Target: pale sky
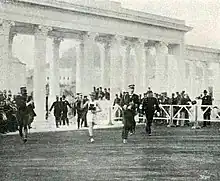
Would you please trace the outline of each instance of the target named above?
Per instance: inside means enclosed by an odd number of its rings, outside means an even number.
[[[181,19],[186,21],[186,25],[193,27],[192,31],[186,34],[186,43],[194,45],[203,46],[220,49],[220,0],[113,0],[121,2],[123,7],[137,10],[159,15]],[[33,58],[34,40],[33,36],[24,36],[18,35],[14,40],[14,45],[13,49],[14,55],[29,66],[33,66]],[[61,45],[61,54],[69,48],[73,46],[73,41],[64,41]],[[51,43],[48,39],[47,62],[52,58],[51,54],[52,50]],[[70,0],[63,0],[66,1],[72,1]]]

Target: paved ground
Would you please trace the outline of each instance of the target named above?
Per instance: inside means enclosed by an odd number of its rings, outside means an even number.
[[[155,127],[153,136],[149,137],[144,134],[142,126],[139,126],[135,135],[129,138],[129,144],[123,145],[120,141],[121,132],[120,128],[96,130],[96,141],[93,145],[88,142],[87,132],[85,130],[79,131],[54,132],[42,133],[34,133],[30,135],[29,140],[26,144],[22,144],[18,135],[1,136],[0,159],[0,180],[5,181],[24,181],[28,180],[33,181],[73,181],[77,180],[82,181],[86,180],[103,181],[119,180],[125,181],[129,180],[158,181],[162,180],[167,181],[175,180],[180,181],[213,180],[220,181],[220,138],[218,128],[210,128],[195,131],[188,128],[167,128],[163,126]]]

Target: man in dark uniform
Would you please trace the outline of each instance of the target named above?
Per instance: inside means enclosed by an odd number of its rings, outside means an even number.
[[[59,98],[60,97],[56,96],[56,101],[54,102],[53,103],[49,111],[49,112],[53,111],[51,110],[54,109],[54,115],[57,129],[58,127],[59,129],[59,124],[61,121],[61,115],[62,111],[61,102],[60,103]]]
[[[88,97],[86,96],[84,96],[83,101],[83,112],[82,117],[81,128],[84,122],[84,127],[88,127],[87,119],[87,115],[89,108],[87,104],[86,104],[88,101]]]
[[[78,95],[77,100],[75,104],[76,104],[77,116],[77,120],[78,130],[80,127],[80,119],[81,121],[81,126],[82,128],[82,124],[83,120],[82,122],[83,114],[83,99],[82,94],[77,93],[79,94]]]
[[[146,132],[150,137],[151,135],[151,128],[153,120],[154,112],[155,114],[155,108],[159,114],[160,109],[159,106],[158,101],[154,96],[153,98],[153,93],[152,91],[148,91],[148,97],[143,100],[143,112],[145,113],[146,117]]]
[[[202,98],[202,105],[212,105],[212,98],[211,96],[207,94],[207,90],[204,90],[204,96]],[[205,111],[203,115],[203,119],[206,120],[210,120],[211,110],[211,108],[206,107],[202,107],[202,110]],[[205,126],[210,125],[210,121],[204,121],[203,123],[203,127],[207,127]]]
[[[21,138],[23,139],[24,143],[27,142],[28,125],[29,119],[28,121],[29,115],[28,117],[27,100],[27,92],[26,87],[21,87],[20,89],[21,93],[22,94],[17,96],[15,102],[16,100],[17,109],[18,107],[17,117],[19,124],[19,133]],[[24,136],[23,133],[23,127],[24,129]]]
[[[133,119],[133,124],[131,132],[131,134],[135,133],[136,123],[134,118],[137,113],[138,115],[138,110],[140,102],[139,100],[139,96],[138,95],[134,93],[135,85],[131,84],[133,85],[129,85],[129,91],[127,95],[128,96],[130,97],[128,98],[131,103],[132,101],[134,105],[133,108],[133,117],[132,121]]]
[[[5,97],[2,91],[0,91],[0,133],[5,133],[7,130],[7,118],[5,112],[6,106],[6,102]]]
[[[7,90],[4,90],[3,93],[4,98],[6,101],[7,97]]]
[[[105,97],[106,100],[110,100],[110,94],[105,87],[104,91]]]
[[[34,100],[33,102],[33,97],[31,94],[29,97],[28,95],[27,102],[27,108],[29,116],[29,120],[28,127],[30,130],[32,128],[31,125],[34,120],[34,116],[35,118],[37,116],[34,110],[35,109]]]
[[[71,108],[72,108],[70,104],[66,99],[65,101],[66,97],[64,94],[62,97],[63,98],[62,105],[62,116],[63,124],[64,126],[66,122],[69,127],[69,120],[67,115],[68,111],[68,107]]]
[[[123,121],[124,125],[123,129],[122,134],[123,143],[127,143],[127,141],[129,130],[132,134],[136,131],[135,130],[136,123],[134,118],[136,114],[137,109],[139,105],[139,99],[138,95],[134,94],[134,89],[135,85],[129,85],[129,93],[124,95],[122,98],[121,105],[123,108]]]

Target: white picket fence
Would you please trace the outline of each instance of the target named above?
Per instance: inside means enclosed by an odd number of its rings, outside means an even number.
[[[174,126],[174,121],[178,121],[176,123],[183,124],[182,122],[187,121],[194,124],[193,128],[199,128],[199,122],[207,121],[214,122],[220,122],[220,109],[215,105],[160,105],[160,116],[156,116],[155,115],[154,120],[162,120],[167,122],[169,128],[170,127]],[[119,105],[111,106],[109,102],[107,105],[106,101],[101,104],[102,108],[103,108],[103,112],[100,114],[99,119],[102,123],[112,125],[115,120],[119,121],[123,119],[121,112],[122,112],[122,108]],[[205,113],[209,108],[211,111],[210,120],[204,120],[203,117]],[[141,119],[146,119],[145,116],[140,116],[140,114],[138,114],[135,118],[137,122]],[[116,113],[118,111],[120,113],[118,117]],[[184,114],[188,114],[188,117],[184,116]],[[103,120],[107,120],[104,123]]]

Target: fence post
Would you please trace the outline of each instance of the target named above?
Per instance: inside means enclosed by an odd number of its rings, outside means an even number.
[[[195,105],[194,109],[195,107],[195,122],[193,127],[191,128],[194,129],[200,129],[201,128],[198,123],[198,105]]]
[[[168,126],[166,127],[175,127],[175,126],[173,122],[173,105],[171,105],[170,108],[170,121]]]
[[[111,106],[108,111],[108,125],[113,125],[111,117],[112,117],[111,114]]]

